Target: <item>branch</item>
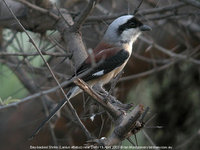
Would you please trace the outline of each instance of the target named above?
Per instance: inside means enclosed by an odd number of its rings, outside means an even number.
[[[143,1],[144,0],[141,0],[139,4],[136,8],[133,13],[133,15],[137,15],[136,14],[138,11]]]
[[[0,52],[0,56],[26,56],[24,57],[31,56],[36,56],[41,55],[36,52],[34,53],[27,53],[23,52],[25,53],[19,52],[14,52],[16,53],[10,52]],[[41,51],[42,54],[45,55],[59,57],[69,57],[72,55],[70,54],[64,54],[60,53],[50,52]]]
[[[157,16],[149,17],[145,19],[142,19],[140,20],[145,22],[147,20],[151,20],[152,21],[156,20],[169,19],[176,19],[177,21],[177,17],[181,17],[186,16],[186,17],[191,16],[195,16],[196,14],[196,16],[200,15],[200,12],[189,12],[183,13],[179,12],[181,13],[175,12],[170,12],[172,13]]]
[[[8,5],[12,8],[13,12],[15,13],[18,18],[25,17],[26,15],[26,13],[28,10],[25,6],[20,4],[19,2],[11,0],[7,0]],[[9,14],[9,12],[7,8],[6,9],[5,5],[3,1],[0,1],[0,23],[1,25],[2,21],[6,21],[11,19],[13,18],[11,14]]]
[[[93,10],[95,5],[97,1],[98,0],[90,0],[87,6],[82,12],[77,19],[76,21],[75,19],[75,22],[73,26],[71,27],[71,31],[78,31],[83,23],[84,23],[87,17],[92,11]]]
[[[13,16],[22,29],[26,34],[28,37],[30,41],[33,45],[37,51],[40,55],[45,64],[53,77],[59,87],[59,88],[66,99],[68,103],[67,104],[72,114],[73,114],[77,121],[79,125],[82,129],[86,135],[88,139],[91,139],[92,137],[90,134],[90,133],[86,128],[80,119],[76,111],[66,95],[58,80],[55,75],[51,69],[51,68],[43,56],[41,51],[37,46],[33,39],[32,38],[28,33],[21,23],[20,22],[16,17],[12,11],[7,4],[5,0],[3,0],[6,6],[9,10],[10,12]],[[35,135],[34,133],[33,137]],[[31,138],[33,138],[32,136]]]
[[[176,4],[170,5],[169,5],[157,8],[146,9],[142,10],[139,11],[138,14],[143,15],[148,15],[156,13],[162,13],[168,11],[174,10],[180,8],[184,6],[186,6],[186,4],[185,3],[181,3],[181,2]]]
[[[63,16],[62,19],[60,19],[56,25],[56,29],[60,32],[63,37],[64,41],[64,46],[66,50],[70,50],[70,51],[72,54],[72,60],[74,64],[75,68],[76,68],[86,59],[87,55],[87,53],[85,47],[83,43],[81,34],[79,32],[75,31],[72,31],[69,29],[72,25],[73,27],[74,22],[72,18],[67,12],[63,11],[61,12],[63,13],[62,16]]]
[[[196,0],[181,0],[188,4],[192,5],[192,6],[200,9],[200,2]]]
[[[189,57],[186,55],[178,54],[171,51],[153,42],[144,37],[140,36],[139,39],[140,39],[146,43],[153,46],[154,47],[161,52],[171,57],[173,57],[181,59],[185,60],[183,59],[187,60],[191,61],[191,62],[199,65],[200,64],[200,60],[197,60],[191,57]]]
[[[40,96],[52,93],[59,89],[59,86],[56,86],[50,89],[39,92],[32,95],[30,95],[22,99],[21,101],[25,101],[35,98],[40,97]],[[61,85],[60,83],[61,87],[67,87],[71,85],[73,83],[74,79],[73,77],[72,79],[70,79],[61,83]],[[88,75],[94,68],[92,66],[89,70],[81,74],[74,78],[82,78]],[[95,65],[100,65],[101,63],[97,64]]]
[[[122,141],[123,140],[129,137],[133,134],[135,134],[135,132],[133,133],[132,131],[138,131],[142,128],[142,124],[139,120],[144,110],[142,105],[138,105],[129,113],[123,116],[123,120],[122,118],[119,122],[121,122],[115,126],[115,128],[112,133],[108,138],[100,139],[96,139],[92,141],[88,141],[91,142],[93,142],[100,146],[101,145],[102,147],[102,145],[108,148],[111,146],[115,145],[119,145]]]
[[[77,77],[74,81],[74,83],[78,86],[84,91],[88,93],[91,97],[93,97],[96,102],[102,106],[105,110],[109,112],[109,113],[113,118],[114,120],[118,119],[121,114],[121,112],[114,107],[109,101],[105,101],[104,98],[103,98],[98,94],[91,88],[82,80],[78,78]]]
[[[50,12],[50,11],[52,12],[56,11],[52,8],[49,9],[49,12],[46,13],[49,15],[42,15],[42,12],[38,11],[42,9],[37,9],[37,11],[31,11],[35,9],[32,9],[30,12],[28,6],[26,6],[29,4],[27,1],[27,5],[18,1],[10,0],[9,1],[5,1],[9,4],[9,6],[17,17],[17,18],[21,20],[21,22],[26,29],[34,32],[38,32],[43,33],[48,30],[53,30],[57,21],[57,20],[53,18]],[[19,24],[16,24],[16,20],[10,14],[6,6],[5,6],[3,1],[0,1],[0,8],[2,9],[0,15],[0,26],[4,26],[2,27],[7,28],[13,29],[17,31],[23,31]],[[35,7],[38,8],[38,6]]]
[[[142,77],[152,74],[156,72],[161,71],[173,65],[176,61],[175,60],[169,63],[156,68],[154,68],[150,70],[136,74],[131,75],[126,77],[123,77],[118,81],[121,82],[134,79],[141,77]]]
[[[167,11],[171,11],[175,9],[181,8],[182,7],[187,5],[184,3],[176,3],[178,4],[163,6],[164,7],[154,8],[141,10],[135,15],[138,16],[142,15],[142,16],[158,13],[162,13]],[[88,22],[99,21],[106,20],[110,20],[114,19],[123,15],[125,15],[128,13],[126,12],[121,12],[123,13],[109,15],[93,16],[88,17],[86,21]]]
[[[108,146],[118,145],[123,140],[129,137],[133,134],[136,134],[143,126],[144,125],[143,120],[149,109],[148,107],[142,116],[143,111],[143,106],[141,105],[136,106],[132,111],[126,114],[121,112],[113,105],[108,101],[106,101],[98,94],[85,83],[85,82],[78,78],[76,78],[74,82],[79,87],[86,92],[92,97],[94,98],[94,102],[95,101],[101,105],[113,118],[114,120],[115,128],[112,134],[108,138],[102,139],[95,139],[88,142],[94,142],[102,146],[102,144],[107,147]]]
[[[43,8],[33,4],[27,1],[23,0],[17,0],[20,2],[23,4],[24,4],[30,8],[31,8],[40,12],[41,13],[48,15],[54,19],[57,20],[61,19],[60,18],[60,17],[46,9]]]

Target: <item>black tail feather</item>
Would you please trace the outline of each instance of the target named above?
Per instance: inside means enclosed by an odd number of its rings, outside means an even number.
[[[46,119],[42,121],[42,122],[38,127],[33,133],[30,137],[29,139],[31,140],[40,130],[52,117],[56,114],[58,110],[59,110],[64,106],[67,101],[67,99],[65,98],[62,100],[61,100],[53,110],[52,113],[51,111],[47,118],[44,118]],[[70,98],[71,92],[70,91],[67,93],[67,97]]]

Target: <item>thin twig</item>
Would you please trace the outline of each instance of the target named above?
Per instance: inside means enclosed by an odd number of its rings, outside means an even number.
[[[141,77],[142,77],[152,74],[156,72],[161,71],[171,66],[175,63],[178,62],[174,60],[174,61],[171,62],[165,65],[163,65],[160,67],[154,68],[150,70],[136,74],[135,74],[125,77],[122,78],[118,81],[121,82],[134,79]]]
[[[30,41],[36,49],[40,55],[45,64],[53,77],[59,87],[59,88],[64,96],[68,102],[67,104],[71,111],[74,116],[78,122],[79,125],[82,129],[86,135],[88,139],[91,139],[92,137],[90,134],[90,133],[86,128],[80,119],[76,111],[66,95],[58,80],[55,75],[51,69],[51,68],[43,56],[43,55],[40,49],[39,49],[34,41],[20,22],[16,17],[12,10],[9,7],[5,0],[3,0],[6,6],[14,18],[28,37]],[[39,130],[36,130],[32,136],[31,137],[32,139]]]
[[[131,136],[133,134],[129,134],[131,130],[132,131],[135,128],[137,123],[136,123],[137,121],[141,115],[143,111],[143,106],[141,105],[137,105],[139,106],[136,106],[133,110],[123,117],[123,118],[120,122],[115,128],[112,134],[106,139],[102,141],[100,141],[104,143],[104,145],[109,146],[116,145],[118,144],[123,140]]]
[[[173,12],[169,12],[171,13],[167,14],[156,16],[146,18],[141,20],[142,21],[151,20],[152,21],[166,19],[176,19],[178,17],[182,17],[186,16],[188,19],[188,16],[196,16],[200,15],[200,12],[182,12],[184,13],[180,12],[181,13],[175,12],[177,13]]]
[[[200,2],[196,0],[181,0],[188,4],[192,5],[192,6],[200,9]]]
[[[81,26],[85,21],[87,17],[91,12],[94,8],[95,4],[96,4],[97,0],[90,0],[90,1],[87,6],[82,12],[79,16],[75,21],[75,22],[71,28],[71,31],[75,31],[79,30],[79,29]]]
[[[133,13],[133,15],[137,15],[136,14],[138,11],[143,1],[144,0],[140,0],[140,2],[138,6],[136,8]]]
[[[130,76],[124,77],[119,80],[119,82],[123,82],[124,81],[133,79],[149,75],[155,72],[156,71],[160,71],[165,69],[174,64],[176,62],[172,62],[170,63],[157,68],[155,68],[151,70],[144,72],[136,74]],[[46,95],[54,92],[58,90],[59,88],[59,86],[56,86],[47,90],[41,91],[37,93],[30,95],[22,99],[21,100],[21,101],[25,101],[39,97],[43,95]],[[65,81],[61,83],[61,86],[64,87],[69,85],[74,82],[72,81],[75,79],[70,79],[72,80]],[[89,71],[85,73],[78,76],[78,78],[81,78],[85,76],[90,72],[91,72],[92,69],[89,69],[91,70],[87,70]],[[15,105],[15,104],[17,105],[18,103],[12,104],[10,105]],[[4,107],[6,107],[5,105]]]
[[[178,4],[164,6],[162,7],[150,9],[146,9],[138,11],[139,12],[135,15],[137,16],[143,15],[142,16],[158,13],[161,13],[174,10],[180,8],[184,6],[186,6],[186,4],[184,3],[176,3]],[[88,17],[86,21],[91,22],[95,21],[110,20],[114,19],[123,15],[126,15],[127,13],[128,12],[124,12],[116,14],[108,15],[92,16]]]
[[[134,146],[136,146],[136,144],[132,141],[130,137],[128,137],[127,140]]]
[[[56,86],[50,89],[39,92],[32,95],[30,95],[22,99],[21,101],[25,101],[35,98],[40,97],[40,96],[52,93],[59,89],[59,86]],[[63,87],[64,87],[68,86],[72,84],[74,80],[74,78],[70,78],[72,79],[68,79],[68,80],[61,83],[60,85]],[[82,78],[88,75],[94,68],[90,68],[89,70],[77,76],[78,78]],[[98,64],[96,65],[98,65],[102,64],[100,63]]]
[[[191,62],[199,65],[200,63],[200,61],[188,56],[180,54],[175,53],[159,45],[154,42],[151,41],[144,37],[139,36],[141,37],[138,38],[140,39],[146,43],[153,46],[154,47],[158,50],[171,57],[173,57],[186,60],[191,61]]]
[[[56,20],[60,19],[60,17],[46,9],[43,8],[33,4],[27,1],[23,0],[17,0],[20,2],[23,4],[24,4],[29,7],[42,13],[45,14],[49,15],[51,17]]]
[[[50,131],[54,144],[55,145],[57,146],[58,144],[54,130],[53,130],[51,122],[49,122],[49,125],[48,123]],[[46,99],[42,98],[42,102],[44,109],[46,117],[47,116],[49,115],[49,111],[45,100]]]
[[[170,59],[164,58],[156,59],[149,57],[151,58],[143,56],[138,54],[139,53],[135,53],[133,57],[137,58],[138,59],[148,63],[154,64],[157,63],[155,64],[160,64],[161,65],[162,64],[163,65],[168,63],[172,60]]]
[[[147,114],[150,108],[148,107],[147,107],[142,115],[141,114],[140,122],[144,122],[144,118]]]
[[[156,116],[157,114],[152,115],[154,116],[150,116],[152,117],[148,119],[145,123],[145,125],[146,125],[152,121]]]
[[[28,56],[36,56],[41,55],[37,53],[39,52],[32,53],[20,52],[13,52],[15,53],[11,52],[0,52],[0,56],[23,56],[27,57]],[[72,55],[70,54],[66,54],[53,52],[49,52],[41,51],[42,54],[45,55],[59,57],[69,57]]]
[[[171,11],[182,7],[187,5],[185,3],[181,3],[181,2],[176,4],[170,5],[169,5],[161,7],[148,9],[144,9],[139,11],[138,14],[141,15],[148,15],[156,13],[160,13],[159,14],[167,11]]]
[[[181,142],[182,143],[178,145],[174,148],[177,149],[182,149],[186,147],[186,145],[187,145],[192,142],[194,141],[194,139],[200,136],[200,129],[197,131],[196,132],[194,135],[188,136],[190,137],[185,140]]]
[[[15,30],[11,38],[6,42],[5,46],[2,47],[2,49],[3,51],[7,49],[7,48],[13,41],[17,35],[17,32]]]
[[[137,146],[138,146],[138,142],[136,134],[134,134],[135,141]]]
[[[88,93],[91,97],[93,97],[95,101],[101,105],[115,120],[121,115],[121,112],[114,107],[111,103],[107,101],[105,102],[103,98],[97,93],[86,84],[88,83],[86,83],[82,80],[78,78],[77,77],[74,81],[74,83],[78,86],[83,90]]]
[[[99,133],[98,138],[100,138],[103,130],[103,128],[107,118],[105,119],[104,120],[103,115],[101,115],[101,121],[102,121]]]
[[[57,6],[56,4],[55,6],[56,8],[62,18],[69,27],[72,26],[70,24],[63,15],[60,10]]]
[[[152,146],[156,146],[156,145],[150,137],[146,132],[145,130],[142,130],[142,132],[145,136]],[[160,148],[157,149],[160,150]]]
[[[124,72],[125,71],[120,71],[120,73],[116,76],[111,84],[111,86],[107,96],[108,97],[114,92],[114,88],[115,88],[119,80],[122,76],[122,75]]]

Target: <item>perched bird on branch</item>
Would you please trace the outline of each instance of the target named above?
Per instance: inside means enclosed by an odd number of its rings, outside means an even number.
[[[89,73],[82,77],[82,80],[86,82],[91,87],[98,85],[101,88],[117,75],[124,67],[129,59],[131,55],[132,51],[132,45],[138,38],[142,31],[148,31],[152,29],[149,26],[145,25],[132,15],[126,15],[118,18],[111,23],[105,33],[102,40],[93,51],[93,54],[89,56],[80,66],[72,77],[72,78],[85,72],[91,70]],[[33,136],[40,130],[42,126],[52,118],[56,113],[59,110],[67,103],[67,101],[78,94],[83,91],[79,87],[73,84],[67,94],[68,100],[64,99],[59,103],[45,120],[41,124],[34,132]]]

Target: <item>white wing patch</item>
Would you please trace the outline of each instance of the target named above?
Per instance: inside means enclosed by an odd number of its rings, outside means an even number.
[[[92,116],[90,118],[91,121],[93,122],[96,115],[94,114],[92,114]]]
[[[100,76],[104,74],[104,70],[102,70],[93,74],[91,75],[94,76]]]

